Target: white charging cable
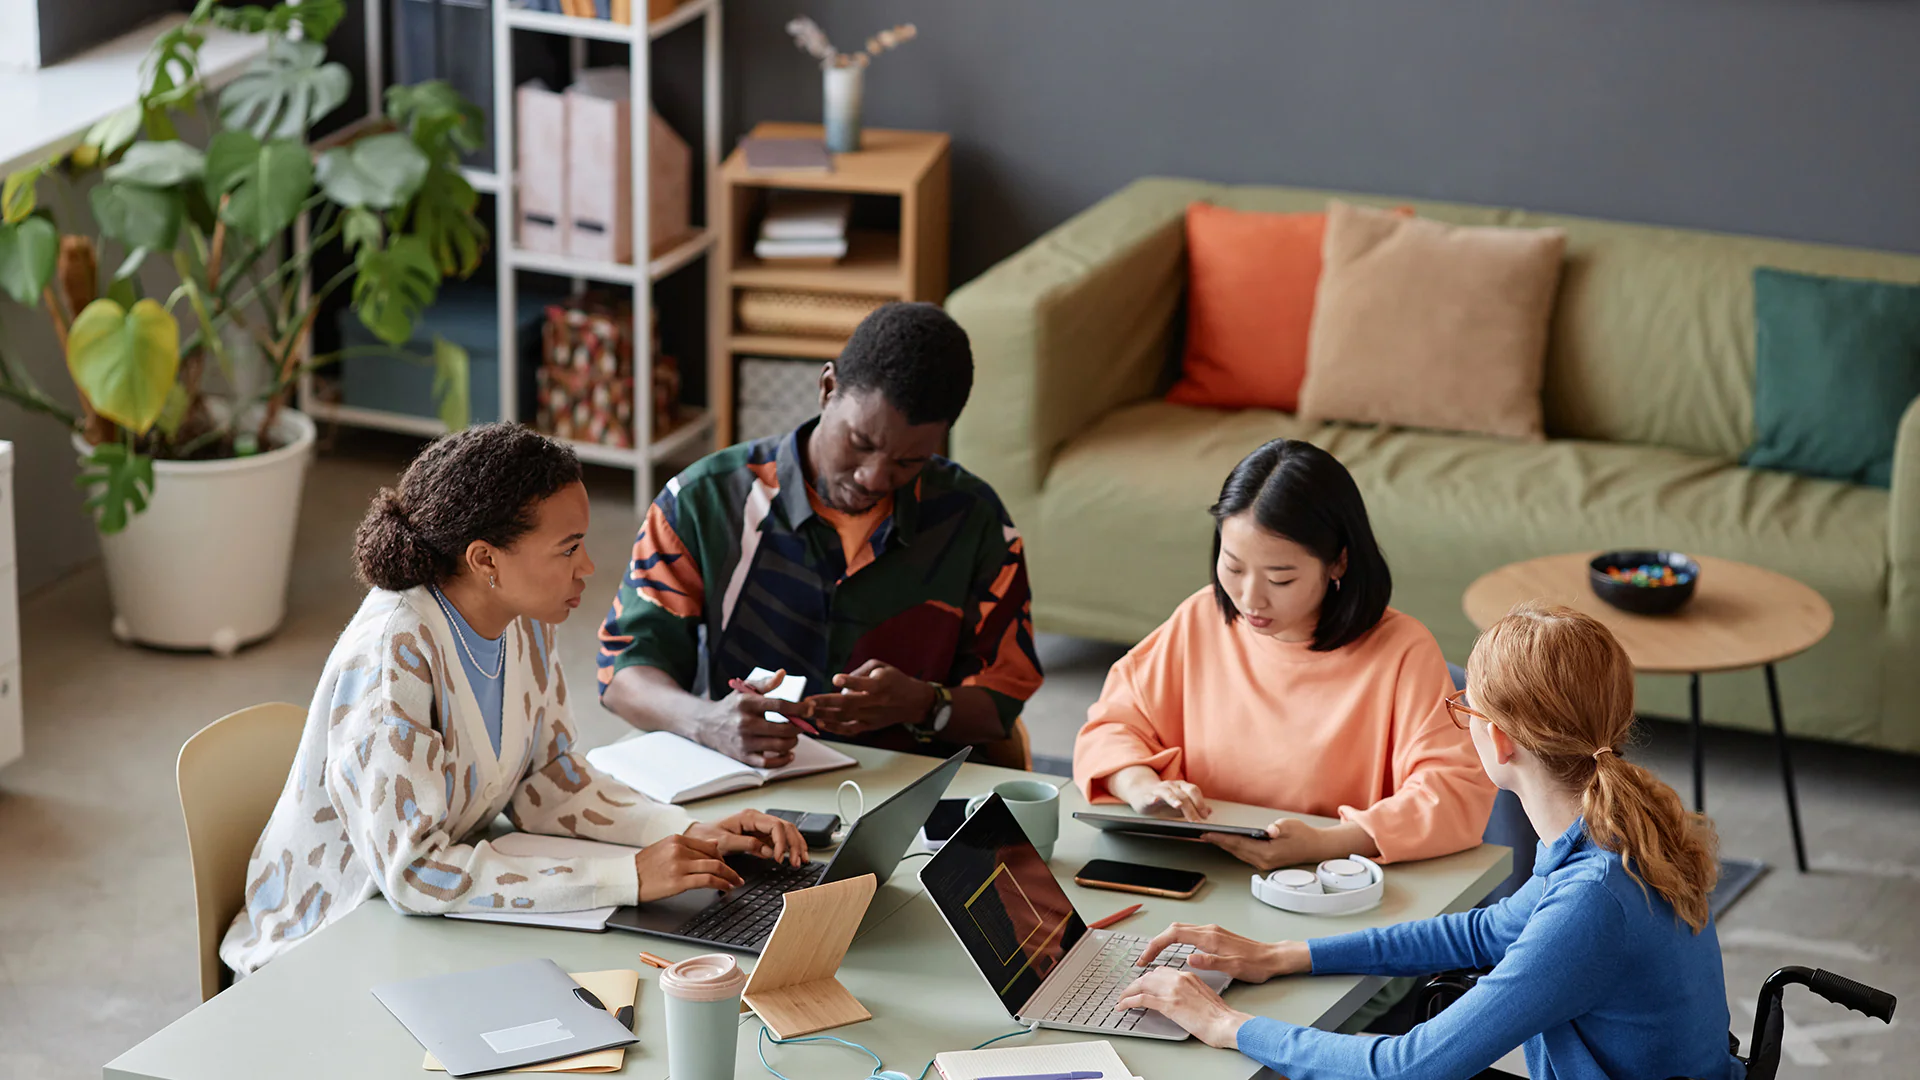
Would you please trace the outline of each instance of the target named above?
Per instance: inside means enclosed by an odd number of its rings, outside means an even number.
[[[836,809],[843,821],[833,835],[832,840],[836,846],[844,841],[854,825],[864,813],[864,793],[858,782],[851,780],[843,780],[836,791]],[[857,807],[850,817],[846,812],[844,797],[850,788],[855,797]]]

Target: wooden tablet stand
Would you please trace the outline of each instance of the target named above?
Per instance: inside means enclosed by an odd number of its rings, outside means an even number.
[[[743,1003],[758,1015],[776,1038],[786,1039],[870,1019],[872,1014],[836,979],[836,973],[877,889],[876,877],[872,874],[784,894],[784,909],[762,951],[761,957],[743,992]]]

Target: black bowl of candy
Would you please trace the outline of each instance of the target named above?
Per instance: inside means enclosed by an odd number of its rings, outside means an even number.
[[[1607,552],[1595,557],[1590,564],[1590,582],[1595,595],[1617,608],[1634,614],[1655,615],[1672,613],[1686,604],[1693,596],[1700,573],[1699,563],[1686,555],[1675,551],[1642,549]]]

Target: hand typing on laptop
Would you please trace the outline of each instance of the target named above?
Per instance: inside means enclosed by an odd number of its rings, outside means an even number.
[[[716,846],[720,856],[747,854],[795,866],[803,865],[808,860],[808,849],[796,826],[790,822],[756,810],[745,810],[711,823],[695,823],[681,835],[705,841]]]
[[[1240,982],[1261,983],[1275,976],[1310,971],[1311,959],[1306,943],[1293,941],[1263,942],[1227,930],[1217,925],[1201,925],[1175,922],[1151,940],[1136,963],[1143,968],[1153,963],[1162,951],[1176,945],[1190,946],[1194,951],[1186,958],[1189,969],[1221,972]]]
[[[1161,967],[1147,972],[1123,993],[1113,1008],[1116,1013],[1139,1009],[1157,1012],[1209,1045],[1220,1048],[1237,1049],[1237,1033],[1241,1025],[1252,1018],[1250,1014],[1239,1012],[1228,1007],[1218,992],[1190,971]]]
[[[1152,965],[1165,949],[1191,948],[1182,970],[1171,966],[1149,969],[1122,993],[1114,1010],[1148,1009],[1161,1013],[1212,1047],[1237,1048],[1236,1035],[1241,1024],[1252,1017],[1229,1008],[1216,990],[1191,972],[1210,971],[1227,974],[1237,981],[1259,983],[1275,976],[1311,970],[1311,957],[1304,942],[1263,942],[1211,925],[1175,923],[1150,941],[1135,963],[1142,968]]]
[[[639,900],[643,903],[699,889],[729,890],[744,884],[744,878],[723,860],[730,854],[748,854],[797,867],[807,862],[807,846],[792,824],[755,810],[746,810],[716,822],[692,824],[684,833],[663,839],[637,853],[634,860],[639,883]]]

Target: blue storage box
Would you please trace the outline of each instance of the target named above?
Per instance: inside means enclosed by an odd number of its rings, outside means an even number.
[[[416,322],[412,339],[398,351],[407,356],[365,354],[344,356],[339,362],[341,400],[351,406],[437,419],[430,358],[436,335],[465,348],[470,358],[470,416],[473,424],[503,419],[500,415],[497,291],[489,287],[448,284]],[[521,294],[516,305],[520,355],[537,364],[540,347],[540,330],[546,306],[561,301],[557,296]],[[364,326],[351,308],[340,309],[337,318],[342,348],[387,347]]]

